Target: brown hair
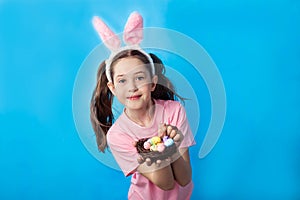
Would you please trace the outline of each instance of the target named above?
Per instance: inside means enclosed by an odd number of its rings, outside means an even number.
[[[96,135],[96,140],[99,150],[103,152],[107,146],[106,135],[109,129],[112,125],[114,118],[112,110],[113,96],[107,85],[108,80],[105,71],[106,66],[104,61],[102,62],[99,67],[97,74],[97,81],[96,86],[93,92],[90,105],[90,117],[93,128]],[[158,82],[156,86],[154,91],[150,94],[153,99],[169,100],[174,100],[176,99],[185,100],[181,97],[175,93],[173,84],[170,81],[165,75],[165,68],[161,60],[155,55],[150,53],[152,59],[155,67],[155,73],[158,77]],[[115,56],[111,65],[111,77],[113,77],[113,69],[114,63],[118,60],[122,58],[130,57],[134,57],[140,59],[143,63],[148,64],[150,62],[144,54],[137,50],[124,50]]]

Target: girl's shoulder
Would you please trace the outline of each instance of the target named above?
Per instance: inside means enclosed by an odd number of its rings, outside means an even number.
[[[106,134],[108,145],[111,146],[113,144],[124,144],[129,143],[127,142],[131,140],[131,138],[127,133],[127,132],[123,130],[122,126],[120,126],[120,124],[117,120],[110,128],[108,131],[107,136]]]
[[[165,100],[159,100],[158,102],[157,100],[157,105],[159,105],[162,107],[158,110],[162,110],[163,122],[166,123],[170,124],[171,123],[174,125],[178,126],[182,124],[182,120],[183,122],[186,117],[186,113],[185,110],[183,106],[179,101]]]
[[[182,106],[180,102],[172,100],[155,100],[156,104],[162,106],[166,109],[175,109],[173,110],[181,109]]]

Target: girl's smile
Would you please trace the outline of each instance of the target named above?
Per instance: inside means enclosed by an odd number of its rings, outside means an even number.
[[[135,95],[133,96],[132,96],[126,98],[132,101],[137,100],[143,95]]]

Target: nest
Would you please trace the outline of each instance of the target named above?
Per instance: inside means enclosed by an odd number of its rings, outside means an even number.
[[[145,149],[144,147],[144,143],[150,138],[143,138],[139,140],[138,140],[136,144],[136,146],[137,152],[141,155],[143,159],[150,158],[152,162],[154,162],[158,160],[163,160],[168,158],[175,153],[176,153],[177,149],[175,143],[170,146],[166,147],[165,148],[163,152],[156,151],[152,151],[149,149]]]

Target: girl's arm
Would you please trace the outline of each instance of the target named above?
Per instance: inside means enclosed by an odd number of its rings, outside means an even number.
[[[177,183],[181,186],[184,186],[190,183],[191,179],[192,169],[191,171],[190,158],[188,148],[184,147],[186,148],[180,148],[171,158],[172,163],[171,166],[173,173],[174,178]],[[169,125],[164,125],[166,126],[161,127],[160,132],[161,130],[160,134],[165,135],[165,134],[172,138],[175,142],[177,146],[180,146],[180,144],[183,140],[184,137],[182,133],[177,127]]]
[[[149,167],[145,162],[139,165],[139,167],[137,169],[140,173],[148,179],[154,184],[163,190],[170,190],[174,188],[175,181],[171,165],[170,160],[162,160],[159,166],[155,163],[152,163]]]
[[[173,155],[170,161],[166,160],[161,161],[160,166],[153,162],[149,167],[145,162],[141,164],[137,169],[141,174],[147,178],[153,183],[163,190],[170,190],[174,188],[175,181],[181,186],[187,185],[191,180],[191,173],[192,175],[191,169],[189,153],[188,148],[181,148],[179,152]]]
[[[170,190],[174,188],[175,180],[179,185],[183,186],[187,185],[191,180],[191,169],[189,153],[188,148],[181,148],[178,152],[173,155],[170,160],[166,159],[161,161],[160,166],[153,162],[149,167],[145,162],[139,165],[140,166],[136,169],[153,183],[159,187],[164,190]],[[183,139],[182,133],[176,127],[168,125],[168,126],[164,124],[159,130],[160,136],[164,135],[168,135],[169,137],[173,138],[178,147]]]
[[[190,159],[189,152],[188,148],[181,148],[178,153],[173,156],[172,157],[173,162],[172,162],[171,166],[173,173],[174,178],[177,183],[181,186],[184,186],[190,183],[192,175],[192,171],[190,163]]]

